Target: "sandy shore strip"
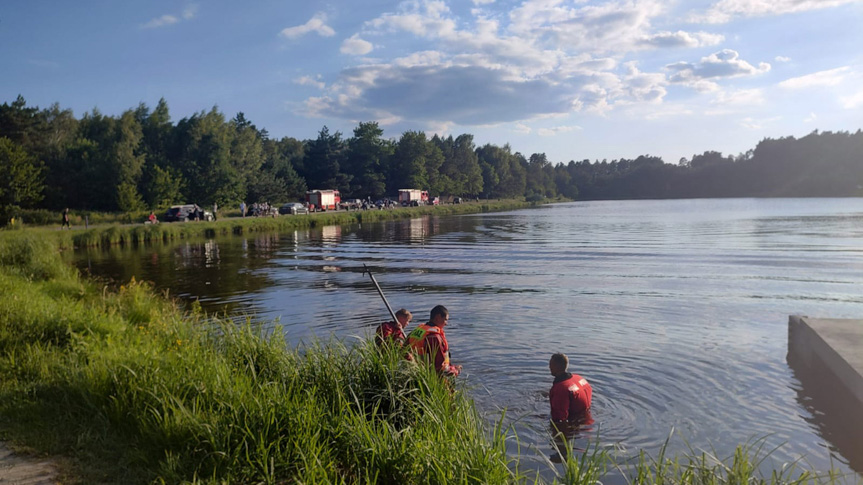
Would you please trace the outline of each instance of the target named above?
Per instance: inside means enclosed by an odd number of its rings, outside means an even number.
[[[49,460],[30,457],[21,455],[14,452],[4,443],[0,442],[0,485],[58,485],[56,465]]]

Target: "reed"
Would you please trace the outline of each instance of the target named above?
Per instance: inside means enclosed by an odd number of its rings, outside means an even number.
[[[778,448],[766,449],[767,437],[754,438],[736,447],[728,457],[722,457],[714,450],[696,450],[687,443],[687,451],[671,458],[666,455],[671,434],[654,458],[641,450],[627,473],[620,464],[613,465],[630,485],[643,484],[740,485],[746,484],[775,485],[829,484],[838,483],[862,483],[859,476],[843,476],[834,470],[818,473],[808,469],[800,462],[785,463],[778,468],[770,468],[764,473],[765,464]]]
[[[44,453],[69,457],[67,473],[81,483],[528,483],[532,480],[518,468],[518,456],[506,456],[506,440],[515,438],[501,424],[489,428],[464,390],[440,378],[430,368],[406,361],[398,348],[380,348],[369,342],[320,341],[289,349],[279,328],[268,331],[250,321],[241,326],[193,311],[186,312],[147,285],[134,280],[111,292],[63,265],[53,240],[25,231],[0,232],[0,412],[0,436]],[[744,447],[729,460],[717,462],[698,454],[687,460],[642,457],[631,483],[804,483],[822,479],[811,474],[777,473],[763,481],[758,477],[759,451]],[[606,453],[574,455],[570,457],[555,483],[579,484],[600,483],[606,470]]]

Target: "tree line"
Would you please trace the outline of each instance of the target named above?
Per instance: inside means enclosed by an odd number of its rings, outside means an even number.
[[[436,195],[502,198],[523,197],[534,199],[561,196],[573,199],[796,196],[863,196],[863,132],[814,132],[802,138],[763,139],[754,149],[734,157],[708,151],[672,165],[657,157],[645,155],[632,160],[550,162],[544,152],[524,156],[507,145],[475,145],[472,134],[432,138],[419,131],[406,131],[397,139],[385,139],[377,121],[360,122],[348,139],[324,126],[315,139],[271,138],[266,129],[259,129],[240,112],[230,120],[215,107],[172,123],[167,102],[162,98],[153,109],[143,103],[116,116],[106,116],[95,109],[79,118],[56,103],[45,109],[29,106],[21,96],[0,106],[0,208],[35,208],[133,212],[181,203],[235,205],[244,200],[278,202],[300,199],[307,189],[338,189],[344,197],[356,198],[393,196],[398,188],[423,188]]]

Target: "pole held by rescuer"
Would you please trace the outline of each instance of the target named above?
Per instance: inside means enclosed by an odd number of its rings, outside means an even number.
[[[362,274],[365,275],[367,272],[377,291],[382,299],[394,322],[399,321],[395,313],[386,298],[372,271],[364,264],[363,265],[364,270]]]

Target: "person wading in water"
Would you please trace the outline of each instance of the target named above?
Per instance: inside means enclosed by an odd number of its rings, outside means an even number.
[[[448,310],[443,305],[437,305],[431,310],[429,322],[418,327],[408,335],[408,344],[415,354],[425,358],[428,362],[433,363],[435,368],[440,374],[450,376],[458,376],[463,366],[451,366],[448,343],[443,328],[448,324],[449,316]]]

